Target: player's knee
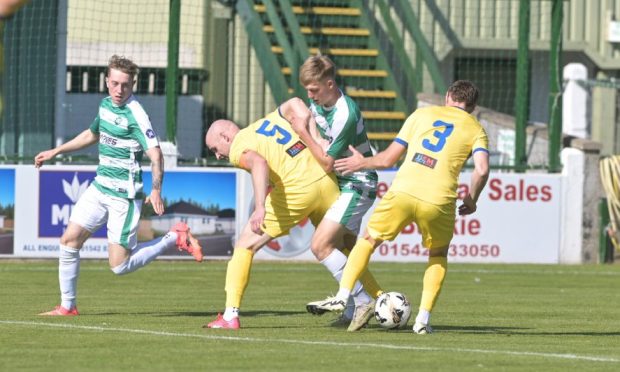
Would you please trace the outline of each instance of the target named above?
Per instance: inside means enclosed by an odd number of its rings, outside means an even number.
[[[81,247],[77,239],[63,235],[60,239],[60,244],[64,246],[75,247]]]
[[[383,242],[385,240],[383,240],[379,238],[373,238],[366,230],[362,239],[366,240],[373,248],[375,248]]]
[[[449,250],[449,246],[445,246],[447,247],[433,248],[429,249],[429,257],[447,257]]]

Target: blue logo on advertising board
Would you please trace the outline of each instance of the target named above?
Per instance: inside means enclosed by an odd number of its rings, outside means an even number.
[[[60,238],[68,225],[71,212],[77,201],[97,175],[94,171],[39,171],[39,237],[56,237]],[[104,238],[108,235],[105,225],[92,235],[94,237]]]

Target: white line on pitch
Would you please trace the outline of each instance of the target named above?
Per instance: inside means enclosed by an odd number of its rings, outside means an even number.
[[[381,349],[408,350],[413,351],[435,351],[469,353],[494,354],[518,356],[534,356],[538,357],[577,360],[600,362],[606,362],[619,363],[620,359],[605,357],[598,357],[570,354],[510,351],[502,350],[492,350],[457,348],[423,347],[417,346],[398,345],[367,343],[340,342],[330,341],[313,341],[289,339],[276,339],[212,335],[184,333],[157,331],[148,330],[107,327],[89,326],[83,326],[71,324],[38,322],[5,320],[0,320],[0,324],[18,325],[35,327],[44,327],[88,330],[100,332],[104,331],[137,334],[173,337],[196,338],[203,339],[254,342],[267,342],[293,344],[327,346],[353,347],[357,348],[362,347],[371,347]]]

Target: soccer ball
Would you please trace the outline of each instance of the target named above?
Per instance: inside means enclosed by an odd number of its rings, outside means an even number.
[[[377,298],[375,308],[375,317],[378,323],[382,328],[393,329],[404,327],[407,323],[411,315],[411,306],[404,294],[397,292],[388,292],[382,294]]]

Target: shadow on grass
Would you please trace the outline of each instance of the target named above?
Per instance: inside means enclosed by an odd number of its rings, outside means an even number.
[[[530,328],[518,327],[504,327],[482,326],[437,326],[433,325],[433,330],[439,332],[462,333],[472,333],[495,334],[527,334],[520,331],[525,331],[530,330]]]
[[[181,316],[190,317],[214,317],[218,315],[218,313],[222,313],[222,311],[210,311],[200,312],[196,311],[176,312],[155,312],[151,311],[139,312],[127,312],[119,311],[117,312],[94,312],[82,313],[82,315],[97,316],[110,316],[121,315],[125,316],[130,315],[148,316],[155,317],[177,317]],[[281,316],[307,314],[305,311],[287,311],[265,310],[260,310],[256,311],[243,311],[240,316],[244,317],[271,316]]]

